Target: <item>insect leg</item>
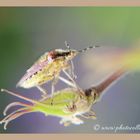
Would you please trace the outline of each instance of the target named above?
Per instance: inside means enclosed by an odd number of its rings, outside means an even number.
[[[53,80],[52,81],[51,96],[53,97],[55,90],[55,86],[58,80],[58,76],[54,76]],[[53,99],[52,97],[51,105],[53,105]]]
[[[75,116],[72,116],[68,118],[62,118],[59,123],[62,124],[64,124],[64,126],[67,126],[71,124],[72,123],[76,125],[79,125],[84,123],[81,119]]]
[[[75,116],[74,115],[71,119],[71,122],[74,124],[79,125],[84,123],[83,120],[82,120],[79,118]]]
[[[77,88],[75,84],[64,78],[60,76],[58,78],[62,81],[68,85],[72,87]]]
[[[96,116],[90,114],[86,115],[87,114],[84,114],[80,115],[80,116],[87,119],[96,119]]]
[[[74,72],[74,65],[72,60],[70,60],[70,63],[68,69],[67,67],[68,72],[67,72],[71,77],[72,79],[76,79],[77,77],[77,76]]]
[[[72,113],[73,111],[73,113],[77,111],[77,108],[74,101],[73,101],[68,105],[66,105],[66,107],[63,111],[67,113]]]
[[[81,92],[78,92],[80,95],[81,96],[85,95],[84,94],[82,89],[75,83],[71,82],[68,80],[60,76],[58,78],[65,83],[70,86],[79,90]]]
[[[90,111],[85,114],[81,114],[80,116],[87,119],[96,119],[96,115],[95,112],[94,112],[90,110]]]
[[[63,69],[63,71],[68,78],[76,85],[76,83],[72,77],[70,76],[68,72],[65,72],[67,71]]]
[[[77,78],[77,76],[74,72],[74,65],[72,60],[70,60],[70,66],[72,67],[70,67],[72,78],[75,79]]]
[[[89,118],[88,116],[84,114],[80,114],[80,116],[86,119],[90,119]]]
[[[40,86],[36,86],[41,92],[42,93],[42,97],[43,99],[47,97],[48,96],[47,92],[44,88]],[[41,100],[42,100],[42,99],[41,98]]]
[[[52,96],[55,91],[55,86],[57,82],[59,77],[58,76],[54,76],[53,80],[52,81],[52,91],[51,89]]]
[[[63,69],[63,71],[68,78],[70,79],[77,89],[81,90],[79,86],[78,86],[73,78]]]
[[[64,125],[65,127],[70,125],[71,123],[71,121],[67,119],[63,118],[62,118],[59,123]]]
[[[56,83],[58,79],[59,79],[70,86],[74,88],[77,88],[77,86],[73,83],[66,79],[60,76],[54,78],[54,84],[52,81],[52,95],[53,97],[54,90],[54,86]],[[53,105],[53,98],[51,104]]]
[[[69,71],[71,72],[69,72],[71,75],[74,80],[77,76],[74,74],[74,65],[72,60],[70,60],[70,66]],[[66,41],[65,40],[65,45],[68,49],[69,50],[70,50],[70,46],[68,42]]]
[[[51,91],[52,97],[55,90],[55,84],[56,83],[52,82],[52,86]]]

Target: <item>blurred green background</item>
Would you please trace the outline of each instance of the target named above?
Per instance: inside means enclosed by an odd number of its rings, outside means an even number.
[[[64,41],[68,41],[72,49],[81,49],[93,44],[109,47],[127,48],[140,41],[140,7],[72,7],[52,7],[30,8],[32,7],[24,8],[1,8],[0,9],[0,87],[10,89],[27,97],[38,98],[38,93],[37,89],[30,89],[28,90],[20,88],[16,89],[15,85],[29,67],[35,62],[37,58],[45,52],[57,48],[65,48]],[[138,74],[122,81],[108,93],[108,98],[106,98],[95,108],[99,118],[97,121],[87,120],[84,125],[78,126],[73,125],[67,128],[64,127],[59,124],[59,118],[51,117],[46,118],[37,113],[28,114],[17,119],[10,123],[7,130],[3,132],[3,126],[0,124],[0,132],[7,133],[72,133],[76,132],[89,133],[99,133],[93,130],[93,127],[96,123],[104,125],[111,125],[118,124],[121,122],[125,124],[135,125],[140,123],[139,119],[140,117],[139,101],[140,97],[139,93],[140,89],[139,87],[140,75]],[[0,120],[3,117],[2,112],[5,106],[12,101],[22,101],[7,94],[0,94]],[[78,78],[83,80],[81,76],[90,74],[85,70],[81,60],[81,55],[74,60],[77,67],[75,69],[79,76]],[[81,82],[81,86],[84,88],[90,86],[85,83]],[[117,91],[115,95],[110,93]],[[81,80],[78,80],[80,86]],[[128,92],[124,94],[119,92]],[[126,133],[134,133],[126,131]],[[92,81],[88,82],[92,84]]]

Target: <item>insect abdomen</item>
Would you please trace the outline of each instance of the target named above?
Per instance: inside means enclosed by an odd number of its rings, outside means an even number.
[[[41,85],[53,79],[58,76],[61,70],[61,69],[64,65],[65,64],[61,63],[61,61],[57,60],[58,61],[53,62],[55,63],[49,64],[40,70],[32,74],[26,78],[26,75],[24,76],[23,77],[19,83],[18,82],[18,86],[25,88],[30,88],[36,86]]]

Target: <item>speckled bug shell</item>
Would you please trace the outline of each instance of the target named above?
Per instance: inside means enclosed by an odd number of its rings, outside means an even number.
[[[73,50],[69,50],[55,49],[55,50],[48,52],[43,55],[39,58],[37,62],[35,62],[33,66],[29,69],[26,72],[26,73],[17,84],[17,87],[30,88],[36,86],[41,85],[55,78],[56,77],[58,77],[62,69],[64,69],[68,67],[68,61],[74,57],[76,55],[77,51]]]

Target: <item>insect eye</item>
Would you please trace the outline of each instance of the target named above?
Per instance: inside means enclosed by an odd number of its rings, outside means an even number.
[[[91,96],[92,90],[90,89],[86,90],[85,89],[85,94],[87,97]]]

